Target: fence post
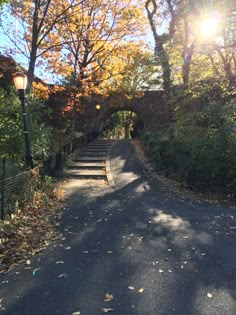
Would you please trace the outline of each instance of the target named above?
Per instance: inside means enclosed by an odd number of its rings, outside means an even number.
[[[1,194],[1,220],[4,220],[5,216],[4,211],[4,189],[5,191],[4,187],[5,181],[4,183],[5,178],[6,166],[6,159],[5,155],[2,159],[2,177]]]

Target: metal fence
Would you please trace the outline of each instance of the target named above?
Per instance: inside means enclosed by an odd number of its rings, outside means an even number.
[[[15,212],[17,209],[21,209],[25,203],[30,201],[32,199],[34,190],[37,190],[39,182],[39,177],[37,176],[38,170],[35,169],[34,171],[29,171],[15,175],[17,176],[7,178],[0,181],[0,206],[1,218],[2,220],[8,215]]]
[[[55,153],[51,155],[43,162],[43,166],[42,170],[45,174],[53,176],[55,175],[59,175],[61,174],[63,169],[64,163],[68,158],[70,154],[79,149],[83,147],[88,141],[87,136],[81,136],[81,137],[73,139],[72,141],[68,143],[61,147],[62,148]]]
[[[34,194],[34,191],[38,190],[40,183],[40,176],[49,175],[53,176],[62,173],[64,161],[68,158],[70,154],[77,150],[87,143],[87,137],[81,137],[77,138],[63,146],[59,151],[51,155],[48,159],[44,161],[42,167],[37,167],[32,170],[20,173],[14,176],[8,177],[8,173],[6,167],[6,159],[3,158],[1,162],[0,187],[0,212],[2,221],[7,215],[15,212],[17,209],[21,209],[23,206],[31,201]]]

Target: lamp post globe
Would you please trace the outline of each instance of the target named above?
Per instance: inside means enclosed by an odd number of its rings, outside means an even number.
[[[25,90],[27,86],[27,77],[24,73],[20,72],[17,72],[14,76],[13,78],[15,86],[18,91],[19,95],[19,98],[21,102],[22,110],[22,114],[23,126],[25,142],[25,160],[27,168],[33,168],[33,163],[31,151],[31,146],[28,125],[27,113],[25,103]]]
[[[28,80],[26,75],[25,74],[21,72],[16,72],[18,73],[15,73],[13,78],[15,86],[18,91],[20,90],[24,90],[26,89]]]
[[[101,105],[99,104],[98,103],[95,107],[96,110],[95,115],[95,121],[93,134],[93,138],[96,138],[98,136],[99,132],[97,129],[97,119],[98,113],[101,108]]]
[[[101,107],[101,105],[97,104],[96,107],[96,111],[99,111]]]
[[[95,122],[94,130],[95,129],[96,131],[97,123],[97,116],[100,109],[101,109],[101,105],[97,104],[95,107],[96,109]]]

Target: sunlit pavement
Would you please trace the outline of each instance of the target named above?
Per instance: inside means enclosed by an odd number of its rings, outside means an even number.
[[[189,315],[193,314],[220,315],[236,315],[236,211],[219,206],[182,200],[158,188],[158,184],[152,185],[146,178],[129,141],[116,141],[111,154],[111,166],[115,187],[108,187],[104,181],[82,183],[75,180],[70,181],[67,186],[68,197],[63,214],[57,226],[63,234],[59,240],[42,253],[32,259],[30,266],[22,265],[5,275],[1,275],[0,307],[4,314],[68,314],[99,315],[109,311],[113,314],[167,315],[172,314]]]

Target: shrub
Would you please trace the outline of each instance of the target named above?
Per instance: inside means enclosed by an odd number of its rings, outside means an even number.
[[[151,134],[146,134],[141,138],[149,156],[154,160],[158,168],[162,170],[168,175],[170,174],[179,180],[185,181],[191,186],[213,190],[220,188],[230,192],[235,192],[236,188],[236,101],[233,95],[222,95],[221,99],[208,99],[206,103],[193,111],[188,109],[192,106],[188,103],[193,101],[189,97],[187,103],[178,106],[173,121],[169,127],[164,130]],[[194,96],[194,101],[196,104],[196,99]]]

